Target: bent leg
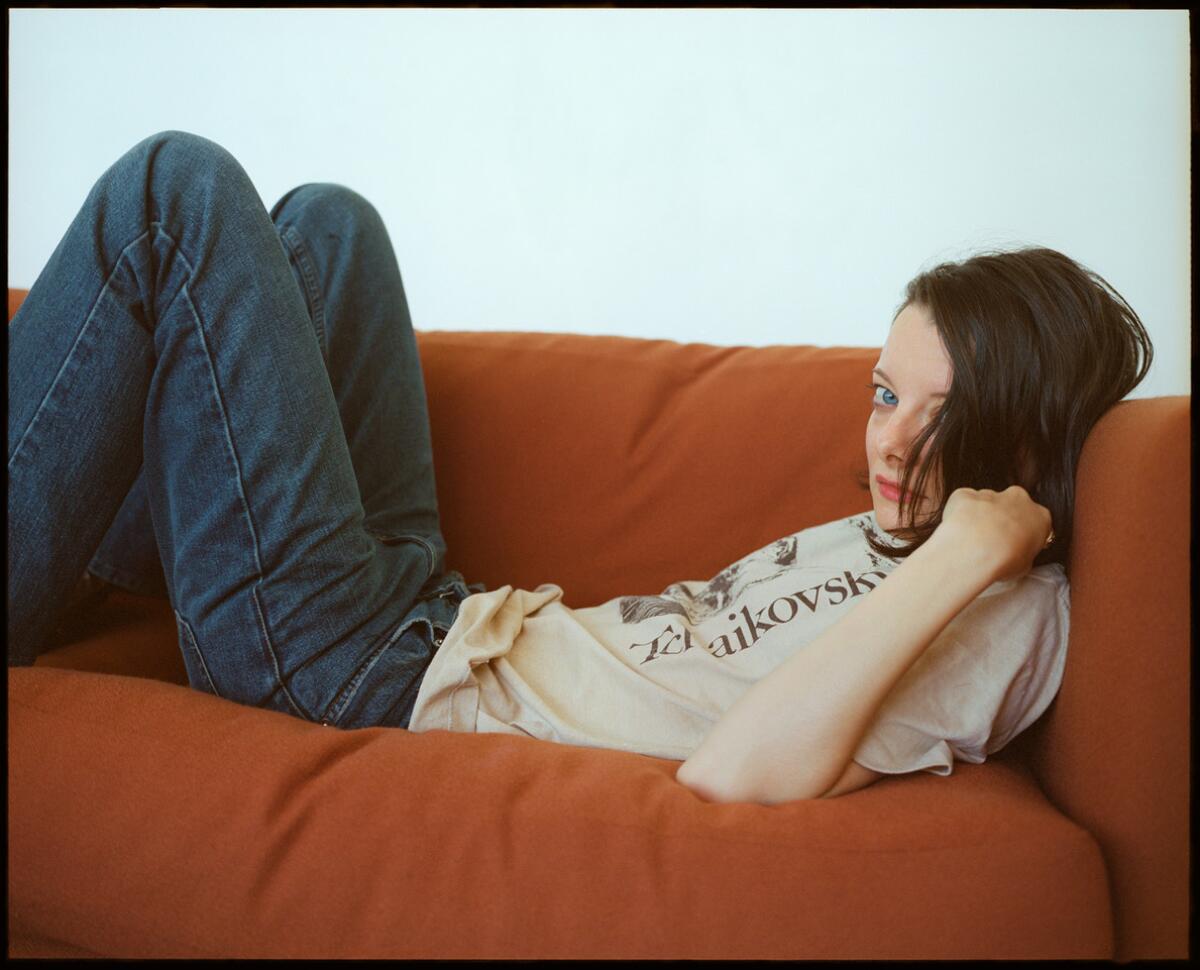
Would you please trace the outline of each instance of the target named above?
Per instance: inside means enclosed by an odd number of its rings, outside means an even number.
[[[401,634],[355,686],[355,695],[341,723],[351,727],[381,723],[407,727],[421,678],[464,597],[483,586],[468,587],[459,573],[445,570],[446,548],[439,521],[431,436],[421,362],[398,263],[381,216],[365,198],[347,187],[330,183],[309,183],[287,192],[270,210],[324,354],[363,502],[366,531],[386,544],[412,544],[431,550],[435,569],[421,593],[422,604],[404,621]],[[400,695],[394,690],[397,682],[411,685]]]
[[[191,684],[230,699],[336,723],[349,698],[344,690],[383,650],[437,564],[432,550],[411,542],[388,545],[369,533],[336,403],[308,313],[275,228],[241,167],[224,149],[196,136],[168,131],[142,141],[102,175],[10,327],[10,662],[31,662],[38,641],[114,517],[140,466]]]
[[[325,359],[352,460],[366,518],[364,525],[369,533],[386,542],[412,541],[427,545],[435,552],[435,576],[443,571],[446,548],[440,529],[427,404],[420,359],[398,264],[383,221],[371,204],[354,190],[336,184],[312,182],[289,191],[270,211],[306,304]]]
[[[308,183],[286,193],[270,211],[321,348],[346,437],[365,514],[364,528],[380,540],[423,542],[434,550],[437,576],[443,573],[446,549],[440,529],[427,405],[420,359],[399,267],[382,218],[366,199],[347,187],[330,183]],[[144,479],[140,473],[87,569],[94,575],[141,595],[167,595],[152,524]]]

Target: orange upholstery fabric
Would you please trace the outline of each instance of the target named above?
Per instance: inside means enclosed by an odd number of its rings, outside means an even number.
[[[1033,766],[1048,797],[1104,844],[1116,897],[1114,909],[1121,958],[1167,958],[1185,954],[1189,913],[1190,723],[1191,474],[1190,397],[1176,396],[1124,402],[1112,410],[1089,435],[1077,475],[1076,535],[1072,552],[1072,630],[1063,687],[1054,705],[1024,743],[1034,753]]]
[[[427,380],[436,468],[450,561],[471,581],[530,588],[547,581],[561,585],[568,606],[588,606],[622,594],[656,593],[679,579],[707,579],[733,561],[785,534],[870,508],[869,493],[855,486],[855,473],[866,470],[863,438],[870,407],[870,368],[878,359],[878,350],[777,347],[767,350],[554,334],[428,332],[419,336]]]
[[[9,916],[11,956],[565,958],[1137,958],[1187,955],[1188,902],[1190,398],[1175,397],[1119,404],[1090,437],[1079,476],[1071,641],[1062,694],[1039,723],[984,766],[956,765],[954,776],[904,775],[833,800],[766,806],[707,804],[673,781],[674,761],[505,736],[372,729],[339,732],[188,689],[167,603],[119,593],[32,668],[9,670]],[[573,607],[711,574],[776,537],[870,507],[858,486],[874,349],[793,347],[735,348],[562,334],[424,332],[420,332],[449,565],[488,585],[558,583]]]

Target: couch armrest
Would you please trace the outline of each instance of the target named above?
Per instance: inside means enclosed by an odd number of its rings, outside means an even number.
[[[1106,856],[1113,894],[1118,959],[1177,957],[1187,952],[1190,779],[1190,396],[1137,399],[1118,404],[1092,429],[1078,468],[1074,541],[1068,568],[1072,597],[1070,642],[1062,689],[1048,713],[1013,745],[1025,753],[1047,796],[1066,814],[1096,836]]]

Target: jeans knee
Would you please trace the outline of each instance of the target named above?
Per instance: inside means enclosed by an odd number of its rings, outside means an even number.
[[[190,196],[201,190],[206,197],[214,193],[254,193],[253,185],[244,169],[230,151],[212,140],[193,133],[179,130],[164,130],[144,138],[128,150],[111,166],[102,179],[116,180],[121,185],[143,185],[155,196],[164,193],[181,193]]]
[[[381,215],[366,198],[352,189],[338,183],[307,183],[292,190],[279,200],[271,216],[278,221],[282,220],[296,227],[305,238],[315,239],[332,236],[344,241],[364,233],[378,233],[385,230]]]

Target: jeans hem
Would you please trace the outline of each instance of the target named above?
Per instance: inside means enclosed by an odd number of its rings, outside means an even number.
[[[169,599],[165,590],[156,583],[142,579],[134,574],[99,559],[94,558],[88,563],[87,572],[98,579],[132,594],[160,599]]]

